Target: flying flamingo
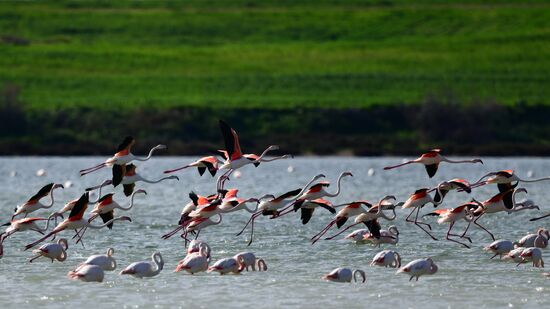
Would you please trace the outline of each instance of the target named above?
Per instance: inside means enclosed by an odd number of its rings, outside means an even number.
[[[124,177],[120,183],[122,184],[124,189],[124,193],[126,196],[130,196],[134,190],[135,183],[140,181],[153,184],[161,182],[165,180],[174,179],[179,180],[179,177],[175,176],[171,176],[165,177],[155,180],[149,180],[136,173],[136,169],[137,167],[133,164],[128,164],[125,169]],[[89,188],[87,188],[86,191],[92,191],[98,189],[101,185]]]
[[[68,275],[69,279],[78,280],[86,282],[102,282],[104,278],[104,272],[102,268],[96,265],[80,265],[74,270],[69,272]]]
[[[52,263],[56,260],[62,262],[66,260],[67,256],[66,251],[68,248],[68,244],[66,238],[61,238],[55,243],[51,243],[45,244],[41,246],[37,249],[32,251],[37,255],[29,260],[31,263],[38,258],[43,257],[50,258]]]
[[[380,234],[379,238],[377,238],[371,233],[365,233],[360,240],[370,242],[380,247],[382,243],[387,244],[391,244],[396,245],[399,241],[399,232],[396,226],[392,225],[393,226],[389,226],[387,230],[384,229],[380,230]]]
[[[164,266],[164,262],[160,252],[154,252],[151,257],[152,262],[146,261],[136,262],[131,264],[121,271],[119,275],[130,275],[137,278],[153,277],[159,274],[162,270]]]
[[[492,172],[485,175],[479,179],[477,183],[482,183],[483,179],[490,177],[483,183],[490,184],[497,184],[500,192],[504,192],[508,190],[517,186],[519,182],[523,182],[528,183],[550,180],[550,176],[542,178],[530,180],[521,179],[515,174],[513,170],[501,170],[503,171]],[[515,180],[516,184],[512,185]]]
[[[339,195],[341,191],[341,180],[345,177],[354,175],[350,172],[344,172],[340,174],[337,180],[337,188],[336,192],[332,193],[326,192],[325,187],[330,187],[330,182],[320,182],[310,186],[308,190],[304,192],[292,203],[286,207],[281,210],[279,216],[282,216],[292,211],[287,209],[293,207],[294,211],[298,210],[306,200],[314,200],[326,197],[335,197]],[[289,210],[286,212],[284,211]]]
[[[469,223],[473,220],[471,210],[476,208],[480,205],[473,203],[468,203],[460,205],[454,208],[446,209],[438,209],[434,211],[423,216],[434,216],[434,215],[439,217],[437,221],[438,224],[450,223],[446,236],[446,240],[460,244],[467,248],[471,248],[468,245],[455,239],[451,238],[451,236],[461,237],[467,239],[470,243],[472,242],[470,237],[465,236],[465,232],[463,235],[452,234],[451,231],[455,223],[460,220],[467,220]]]
[[[492,259],[498,255],[502,259],[503,255],[507,254],[508,253],[512,250],[514,249],[514,245],[511,241],[507,240],[496,240],[484,248],[485,251],[489,251],[495,254],[489,259]]]
[[[347,227],[336,234],[325,239],[330,240],[341,234],[354,226],[364,223],[369,230],[376,238],[380,238],[380,230],[381,228],[377,220],[379,218],[383,218],[390,221],[394,220],[396,218],[394,209],[391,210],[394,212],[394,217],[387,217],[383,211],[384,202],[391,199],[395,200],[395,196],[386,196],[381,199],[377,205],[373,205],[366,201],[360,201],[344,204],[346,206],[337,213],[334,219],[330,222],[317,234],[312,239],[312,244],[319,240],[335,223],[337,228],[341,228],[347,221],[351,217],[355,217],[355,223]],[[362,205],[368,206],[368,210],[365,210]]]
[[[239,274],[243,271],[245,267],[243,263],[242,258],[238,259],[232,258],[226,258],[219,260],[212,265],[208,268],[208,272],[217,272],[221,275],[224,275],[230,273]]]
[[[113,173],[112,181],[114,187],[118,186],[121,182],[125,173],[126,168],[126,164],[127,164],[135,160],[138,161],[146,161],[150,159],[154,151],[158,149],[166,149],[166,145],[158,145],[152,148],[149,153],[147,157],[138,157],[132,154],[131,151],[132,146],[135,144],[135,140],[132,136],[127,136],[122,143],[118,146],[117,151],[114,156],[108,159],[104,162],[100,164],[93,167],[81,170],[80,173],[81,176],[94,172],[107,166],[112,166],[112,175]]]
[[[399,268],[401,265],[401,258],[398,252],[391,250],[383,250],[375,255],[373,258],[372,262],[369,264],[372,266],[378,266],[395,268]]]
[[[335,282],[352,282],[352,278],[356,283],[357,281],[357,274],[359,274],[360,275],[362,279],[361,283],[364,283],[366,280],[365,272],[361,270],[357,269],[353,271],[351,269],[347,268],[337,268],[325,275],[320,279]]]
[[[228,177],[231,173],[239,168],[248,164],[254,164],[257,166],[261,162],[268,162],[280,159],[290,158],[293,156],[287,155],[270,159],[264,159],[264,157],[268,152],[279,149],[279,147],[275,145],[270,146],[259,156],[252,154],[247,155],[242,153],[238,136],[235,130],[222,120],[219,121],[221,131],[225,142],[225,151],[221,151],[224,155],[225,162],[218,169],[225,169],[229,170],[223,174]],[[218,181],[218,189],[221,189],[220,184]]]
[[[415,277],[418,282],[419,277],[423,275],[431,275],[435,274],[438,270],[438,268],[431,258],[420,259],[414,260],[410,262],[406,265],[398,270],[395,274],[404,273],[410,276],[409,282]]]
[[[14,233],[19,232],[30,230],[38,232],[44,234],[43,232],[47,231],[49,226],[50,221],[53,219],[54,215],[47,218],[25,218],[14,220],[2,226],[9,226],[0,236],[0,257],[4,256],[3,255],[3,243],[5,239]],[[36,223],[43,220],[47,220],[46,224],[47,225],[43,228],[38,227]]]
[[[243,228],[236,236],[241,235],[245,230],[250,223],[251,225],[251,232],[249,241],[248,246],[252,243],[254,234],[254,222],[260,215],[265,216],[272,216],[272,218],[279,216],[279,209],[283,208],[288,204],[294,201],[305,192],[312,183],[318,179],[326,176],[322,174],[318,174],[311,179],[302,189],[298,189],[287,192],[277,197],[270,195],[266,195],[259,199],[258,210],[252,215]]]
[[[404,163],[393,166],[384,167],[384,170],[388,170],[392,169],[406,165],[416,163],[423,164],[425,167],[429,177],[431,178],[437,173],[438,167],[441,162],[454,163],[483,163],[481,159],[461,160],[457,161],[451,160],[445,157],[440,154],[440,149],[433,149],[423,154],[418,158],[413,160],[404,162]]]
[[[63,185],[59,184],[50,183],[41,188],[40,190],[25,203],[15,208],[15,212],[12,217],[12,221],[18,214],[25,214],[25,218],[28,214],[40,209],[47,209],[52,207],[54,203],[53,191],[57,188],[64,188]],[[40,200],[49,194],[51,200],[49,204],[45,205],[39,202]]]
[[[246,270],[247,272],[249,269],[250,266],[252,270],[252,271],[256,271],[256,267],[257,265],[259,271],[267,271],[267,266],[264,260],[260,258],[256,258],[255,254],[251,252],[242,252],[235,255],[234,259],[238,260],[240,259],[242,263]]]
[[[477,222],[483,215],[505,211],[509,213],[519,211],[525,208],[518,208],[518,204],[515,200],[515,196],[518,192],[522,192],[526,193],[528,191],[524,188],[514,189],[513,188],[507,191],[502,192],[481,203],[477,202],[480,205],[471,213],[475,219],[471,222],[473,223],[488,233],[492,237],[493,241],[496,240],[493,234],[488,230]]]
[[[174,272],[178,272],[184,270],[193,275],[194,274],[199,272],[203,272],[207,270],[210,260],[209,254],[207,253],[208,249],[204,246],[199,248],[199,252],[192,253],[187,255],[184,259],[179,262]]]
[[[433,201],[431,196],[428,194],[429,190],[428,188],[422,188],[415,191],[405,202],[402,206],[403,209],[411,208],[412,210],[410,214],[406,217],[405,221],[413,223],[421,229],[427,234],[434,240],[438,240],[431,233],[422,226],[423,225],[427,226],[431,231],[431,227],[428,223],[419,222],[418,219],[419,212],[422,207],[428,203],[432,203],[435,207],[438,204]],[[410,221],[410,217],[416,212],[415,219]]]
[[[201,230],[204,229],[209,226],[216,225],[220,224],[222,222],[222,218],[221,214],[217,214],[219,220],[215,221],[210,219],[210,217],[200,217],[192,219],[189,223],[185,228],[185,232],[184,233],[181,237],[188,241],[187,236],[188,232],[196,232],[195,239],[197,239],[199,235]]]
[[[114,248],[108,248],[107,253],[103,255],[94,255],[90,256],[87,260],[82,263],[81,265],[95,265],[100,267],[105,271],[112,271],[116,269],[117,265],[116,261],[113,256],[114,252]]]
[[[441,204],[447,193],[452,190],[456,190],[460,189],[468,193],[471,193],[471,187],[470,183],[463,179],[456,178],[451,180],[442,182],[436,186],[435,190],[435,194],[433,199],[436,204]]]
[[[64,230],[68,229],[72,229],[77,230],[82,228],[87,227],[94,229],[100,229],[110,224],[115,221],[121,220],[122,221],[131,221],[130,217],[123,216],[112,219],[102,225],[93,225],[85,219],[83,217],[85,210],[87,209],[89,197],[89,193],[84,193],[81,197],[77,202],[73,208],[68,218],[61,222],[49,233],[40,239],[32,243],[28,244],[25,248],[25,251],[35,246],[45,240],[51,236],[56,234]],[[78,241],[81,241],[82,237],[81,235]]]
[[[199,159],[187,165],[175,169],[169,170],[164,171],[164,173],[171,173],[188,168],[193,167],[197,167],[200,177],[204,174],[207,169],[214,178],[218,170],[218,166],[221,162],[214,156],[207,156]]]
[[[233,212],[241,210],[245,210],[250,213],[254,213],[257,211],[258,205],[259,200],[255,198],[244,199],[234,197],[236,198],[231,198],[222,200],[222,202],[219,207],[222,213],[226,213]],[[251,203],[253,202],[257,203],[256,204],[256,208],[249,208],[247,207],[247,203]]]
[[[77,198],[66,203],[62,209],[54,213],[54,214],[59,216],[63,219],[63,214],[67,212],[70,212],[78,200],[78,198]],[[101,196],[102,190],[103,187],[108,185],[112,183],[112,181],[110,180],[105,180],[99,188],[99,192],[96,200],[95,201],[91,201],[88,203],[93,204],[94,204],[98,202]]]

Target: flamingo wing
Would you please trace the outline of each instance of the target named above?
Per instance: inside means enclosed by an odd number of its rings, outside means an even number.
[[[231,160],[235,160],[241,158],[242,154],[239,142],[238,136],[235,130],[233,129],[226,123],[222,120],[219,121],[221,131],[224,138],[226,148],[228,155]]]
[[[126,196],[130,196],[133,192],[135,187],[135,183],[131,183],[133,184],[127,184],[123,185],[124,193]]]
[[[114,164],[112,167],[112,183],[114,187],[118,186],[122,181],[123,178],[126,173],[126,167],[127,166],[123,165]]]
[[[54,183],[49,183],[41,188],[40,190],[27,201],[27,203],[32,202],[36,202],[47,195],[51,190],[53,187]]]
[[[117,149],[117,153],[118,153],[125,150],[129,153],[133,144],[135,143],[135,139],[131,136],[127,136],[123,141],[123,142],[118,145]]]
[[[425,167],[429,177],[432,178],[436,173],[438,169],[439,163],[434,163],[436,164],[425,165]]]
[[[307,224],[310,220],[313,214],[314,210],[314,208],[301,208],[301,216],[302,224]]]
[[[273,202],[279,202],[285,199],[296,196],[298,194],[301,192],[301,188],[298,188],[298,189],[287,192],[279,196],[274,199],[273,198]]]
[[[110,211],[106,213],[102,213],[99,215],[104,223],[106,223],[114,218],[114,211]],[[112,221],[111,223],[106,226],[110,229],[112,229],[113,223]]]
[[[330,202],[327,201],[322,199],[315,199],[317,200],[313,200],[309,201],[309,202],[317,205],[327,210],[333,214],[337,213],[336,212],[336,211],[332,206],[331,208]]]
[[[377,220],[375,219],[376,220],[372,220],[364,222],[364,223],[372,235],[373,236],[377,239],[381,238],[380,237],[380,233],[381,227]]]
[[[471,188],[469,184],[469,183],[463,180],[455,180],[451,182],[460,188],[464,191],[468,193],[471,193]]]
[[[440,189],[438,191],[437,189],[433,199],[435,203],[440,203],[444,198],[449,191],[448,190]],[[434,204],[434,207],[438,207],[436,206],[438,205]]]
[[[69,215],[69,219],[72,221],[78,220],[82,218],[88,206],[89,198],[89,193],[87,192],[81,196],[75,204]]]
[[[518,186],[519,182],[516,182],[515,186],[510,183],[505,183],[497,184],[497,186],[499,190],[499,192],[503,193],[516,188]]]

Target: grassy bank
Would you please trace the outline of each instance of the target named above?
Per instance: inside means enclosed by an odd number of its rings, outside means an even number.
[[[514,1],[422,1],[413,5],[403,1],[197,1],[180,2],[106,1],[72,1],[0,2],[0,85],[18,85],[26,110],[54,110],[60,108],[87,107],[104,110],[188,107],[268,108],[272,109],[320,107],[331,108],[365,108],[377,105],[398,105],[419,104],[431,96],[445,101],[449,97],[462,104],[491,101],[510,106],[519,103],[550,105],[550,43],[550,4],[543,1],[520,2]]]

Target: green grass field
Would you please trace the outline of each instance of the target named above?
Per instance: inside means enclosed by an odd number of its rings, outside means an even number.
[[[61,2],[0,2],[0,84],[15,84],[21,88],[21,99],[30,109],[50,109],[72,106],[111,108],[198,106],[265,107],[269,108],[302,107],[366,107],[378,104],[417,104],[432,96],[465,104],[492,101],[504,104],[521,102],[550,105],[550,4],[541,1],[461,1],[424,1],[413,6],[404,1],[274,1],[192,1],[179,2]],[[20,40],[20,45],[11,43],[15,38]]]

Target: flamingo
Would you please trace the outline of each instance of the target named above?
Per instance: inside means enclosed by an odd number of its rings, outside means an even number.
[[[381,237],[377,238],[371,233],[365,233],[360,240],[370,242],[376,245],[378,245],[379,248],[382,243],[387,244],[391,244],[396,245],[399,241],[399,232],[396,226],[392,225],[393,226],[389,226],[387,230],[380,230],[380,236]]]
[[[53,219],[54,215],[47,218],[31,218],[31,217],[14,220],[2,226],[9,226],[0,236],[0,257],[4,256],[3,255],[3,243],[7,237],[15,233],[30,230],[35,231],[39,233],[44,234],[43,232],[47,231],[49,226],[50,221]],[[43,228],[38,227],[36,223],[43,220],[47,220],[46,224],[47,225]]]
[[[361,283],[364,283],[366,280],[366,276],[364,271],[357,269],[353,271],[351,269],[347,268],[337,268],[320,278],[327,281],[338,282],[352,282],[352,278],[356,283],[357,281],[357,274],[361,274],[360,275],[362,279]]]
[[[363,240],[364,235],[369,234],[369,230],[367,229],[358,229],[345,236],[344,239],[351,239],[356,242],[359,242]]]
[[[217,272],[221,275],[224,275],[230,273],[239,274],[243,271],[245,267],[243,263],[242,259],[229,258],[225,258],[220,260],[219,260],[212,265],[208,268],[208,272]]]
[[[126,165],[134,160],[139,161],[146,161],[150,159],[154,151],[158,149],[164,149],[168,148],[164,145],[159,144],[151,149],[147,157],[138,157],[132,154],[131,151],[132,146],[135,144],[135,139],[131,136],[127,136],[119,146],[118,145],[117,151],[114,156],[108,159],[104,162],[100,164],[90,168],[80,170],[80,175],[83,176],[90,173],[94,172],[107,166],[112,166],[112,175],[113,173],[112,181],[114,187],[118,186],[121,182],[125,173],[127,167]]]
[[[82,263],[81,265],[95,265],[100,267],[105,271],[112,271],[116,269],[117,265],[116,261],[113,256],[114,252],[114,248],[108,248],[107,253],[103,255],[94,255],[90,256],[87,260]]]
[[[452,239],[451,236],[454,236],[467,239],[470,243],[472,242],[470,237],[465,236],[466,231],[462,235],[452,234],[451,231],[455,223],[460,220],[467,220],[470,224],[473,219],[472,216],[471,210],[476,208],[480,205],[474,203],[475,199],[474,202],[466,203],[454,208],[446,209],[439,209],[425,215],[423,217],[433,215],[440,217],[437,221],[438,224],[450,223],[446,236],[446,240],[460,244],[467,248],[471,248],[468,245],[455,239]]]
[[[492,172],[487,174],[480,178],[477,183],[482,183],[482,180],[489,177],[484,183],[491,184],[497,184],[500,192],[504,192],[510,190],[508,189],[514,188],[521,182],[530,183],[543,181],[550,180],[550,176],[537,179],[529,180],[519,178],[514,172],[513,170],[500,170],[502,171]],[[515,180],[516,184],[512,185]]]
[[[255,198],[244,199],[238,198],[231,198],[229,199],[224,199],[220,205],[219,208],[220,209],[222,213],[226,213],[233,212],[241,210],[245,210],[250,213],[254,213],[257,211],[259,200]],[[249,208],[247,207],[247,203],[253,203],[251,202],[256,202],[256,208]]]
[[[251,225],[251,232],[249,241],[248,246],[250,246],[253,240],[254,230],[254,222],[260,215],[265,216],[271,215],[273,219],[279,215],[279,209],[283,208],[286,205],[295,201],[298,197],[302,195],[312,183],[320,178],[326,177],[322,174],[318,174],[311,179],[302,189],[298,189],[287,192],[277,197],[270,195],[266,195],[259,199],[258,210],[252,215],[243,228],[236,236],[241,235],[245,230],[250,223]]]
[[[451,180],[442,182],[436,186],[435,190],[435,194],[433,200],[437,205],[433,204],[436,206],[442,203],[447,193],[452,190],[456,190],[460,189],[468,193],[471,193],[471,186],[469,182],[463,179],[456,178]]]
[[[416,159],[409,161],[393,166],[384,167],[384,170],[388,170],[410,164],[417,163],[423,164],[425,167],[429,177],[432,178],[436,173],[441,162],[454,163],[483,163],[482,159],[461,160],[457,161],[451,160],[445,157],[440,154],[440,149],[433,149],[421,155],[421,156]]]
[[[137,278],[152,277],[156,276],[163,270],[164,262],[160,252],[154,252],[151,257],[152,262],[146,261],[136,262],[131,264],[121,271],[119,275],[130,275]]]
[[[206,271],[210,262],[209,251],[206,246],[201,246],[198,252],[193,253],[189,254],[182,260],[178,264],[174,272],[178,272],[184,270],[193,275],[193,274]]]
[[[403,273],[410,276],[409,282],[415,277],[418,282],[419,277],[425,275],[431,275],[435,274],[438,270],[437,266],[431,258],[425,258],[414,260],[410,262],[396,272],[396,274]]]
[[[234,259],[238,260],[240,259],[242,263],[246,270],[247,272],[249,269],[250,266],[252,270],[252,271],[256,271],[256,267],[257,265],[259,271],[267,271],[267,266],[264,260],[260,258],[256,258],[255,254],[251,252],[242,252],[235,255]]]
[[[391,205],[394,216],[390,217],[386,216],[382,209],[385,207],[390,207],[384,202],[391,199],[395,200],[395,196],[386,196],[380,200],[378,204],[372,205],[367,201],[360,201],[344,204],[346,206],[336,214],[335,218],[330,222],[317,234],[312,239],[312,244],[319,240],[335,223],[339,229],[347,222],[348,218],[356,216],[355,223],[350,225],[333,236],[326,238],[326,240],[330,240],[343,233],[349,229],[359,224],[365,224],[369,230],[376,238],[380,238],[380,230],[381,228],[377,220],[379,218],[383,218],[390,221],[394,220],[397,217],[393,208],[393,204]],[[368,206],[368,210],[365,210],[362,205]]]
[[[391,250],[383,250],[375,255],[371,263],[369,264],[372,266],[379,266],[386,267],[397,268],[401,267],[401,258],[398,252]]]
[[[135,183],[140,181],[153,184],[161,182],[165,180],[174,179],[179,181],[179,177],[173,175],[171,176],[165,177],[155,180],[151,180],[144,178],[140,175],[135,172],[137,167],[133,164],[126,165],[124,176],[120,182],[123,186],[124,190],[123,189],[125,196],[130,196],[134,190]],[[85,190],[90,191],[98,189],[101,186],[94,186]]]
[[[93,225],[87,220],[83,219],[84,212],[87,209],[89,197],[89,193],[84,193],[74,206],[68,218],[61,222],[49,233],[40,239],[32,243],[28,244],[25,248],[25,251],[35,246],[45,240],[51,236],[56,234],[64,230],[68,229],[72,229],[77,230],[82,228],[87,227],[94,229],[100,229],[107,226],[113,222],[118,220],[125,221],[131,221],[130,217],[123,216],[112,219],[102,225]],[[81,235],[78,241],[81,241],[82,237]]]
[[[225,160],[219,169],[225,169],[229,170],[223,174],[228,177],[231,173],[239,168],[248,164],[253,164],[257,167],[262,162],[268,162],[280,159],[292,158],[292,156],[288,155],[267,160],[262,158],[269,152],[280,148],[276,145],[272,145],[265,149],[263,153],[259,156],[252,154],[247,155],[242,153],[238,136],[235,130],[222,120],[220,120],[219,123],[225,144],[225,150],[222,150],[221,152]],[[218,189],[220,188],[220,184],[218,181]]]
[[[187,249],[187,254],[198,253],[203,246],[207,257],[210,258],[211,249],[209,245],[205,242],[201,240],[192,240],[189,244],[188,248]]]
[[[498,255],[502,260],[503,255],[507,254],[508,253],[512,250],[514,249],[514,245],[511,241],[507,240],[496,240],[484,248],[485,251],[489,251],[495,254],[490,258],[492,259]]]
[[[200,177],[204,174],[207,169],[214,178],[218,170],[218,166],[221,162],[214,156],[207,156],[199,159],[187,165],[175,169],[169,170],[164,171],[164,173],[171,173],[191,167],[197,167]]]
[[[489,234],[493,240],[496,240],[493,234],[488,230],[477,222],[483,215],[505,211],[509,213],[521,210],[521,208],[517,209],[518,204],[515,201],[515,196],[518,192],[522,192],[527,193],[527,190],[523,188],[515,189],[513,188],[507,191],[499,193],[487,200],[480,203],[476,202],[479,206],[472,212],[473,217],[475,218],[472,222],[479,227]]]
[[[520,247],[531,247],[546,248],[548,244],[548,240],[550,239],[550,233],[547,229],[541,228],[539,228],[536,233],[533,234],[529,234],[523,237],[517,242],[514,244]]]
[[[523,247],[518,247],[510,251],[501,258],[505,261],[511,260],[516,263],[520,263],[518,265],[523,261],[522,257],[520,256],[522,252],[527,248]]]
[[[91,221],[100,216],[104,223],[114,218],[114,209],[120,209],[126,211],[130,210],[134,205],[134,198],[136,194],[143,194],[147,195],[147,191],[140,189],[133,192],[130,199],[130,204],[126,207],[120,206],[117,202],[113,200],[113,193],[110,193],[100,198],[95,206],[91,212],[92,215],[89,220]],[[108,227],[110,230],[112,227],[112,223]]]
[[[519,266],[522,263],[532,262],[533,267],[540,267],[544,268],[544,262],[542,258],[542,252],[539,248],[535,247],[531,247],[529,248],[525,248],[520,254],[521,261],[515,266]]]
[[[185,231],[181,238],[184,238],[187,242],[187,234],[190,232],[197,232],[195,236],[195,239],[197,239],[199,235],[201,230],[204,229],[209,226],[216,225],[220,224],[222,222],[222,218],[221,214],[217,214],[219,220],[215,221],[210,219],[210,217],[200,217],[192,219],[187,226],[186,225]]]
[[[344,172],[340,174],[337,180],[337,188],[336,192],[332,193],[327,192],[324,188],[330,186],[330,182],[320,182],[310,186],[308,190],[299,195],[299,197],[292,203],[288,206],[282,209],[279,216],[282,216],[292,211],[291,209],[287,212],[284,211],[292,207],[293,207],[294,211],[298,210],[306,200],[314,200],[326,197],[335,197],[339,195],[341,191],[341,180],[345,177],[354,175],[350,172]]]
[[[421,229],[427,234],[434,240],[438,240],[431,233],[422,226],[423,225],[427,226],[430,230],[432,229],[430,225],[422,222],[418,222],[418,218],[419,212],[422,207],[428,203],[432,203],[435,206],[439,205],[437,204],[428,193],[429,189],[427,188],[422,188],[415,191],[405,202],[402,206],[403,209],[411,208],[412,210],[410,214],[405,218],[406,222],[413,223]],[[415,219],[410,221],[410,217],[416,212]]]
[[[66,260],[67,256],[66,251],[68,248],[68,244],[66,238],[61,238],[55,243],[51,243],[45,244],[41,246],[37,249],[32,251],[37,255],[29,260],[30,263],[37,259],[41,257],[45,257],[50,258],[52,263],[56,260],[62,262]]]
[[[68,275],[69,279],[78,280],[86,282],[102,282],[104,278],[104,272],[102,268],[96,265],[81,265],[74,270],[69,272]]]
[[[55,214],[60,216],[63,218],[62,214],[67,213],[65,212],[70,212],[78,200],[78,198],[77,198],[66,203],[62,209],[54,213]],[[101,185],[99,188],[99,192],[96,200],[95,201],[91,201],[88,203],[94,204],[98,202],[101,196],[102,190],[103,187],[108,185],[112,183],[112,181],[110,180],[105,180]]]
[[[65,188],[60,184],[49,183],[43,187],[33,196],[29,200],[23,204],[16,207],[15,212],[12,217],[12,220],[20,214],[25,214],[25,218],[28,214],[40,209],[47,209],[52,207],[54,203],[54,198],[53,193],[55,189],[60,188]],[[50,203],[46,205],[40,203],[40,200],[50,194]]]

